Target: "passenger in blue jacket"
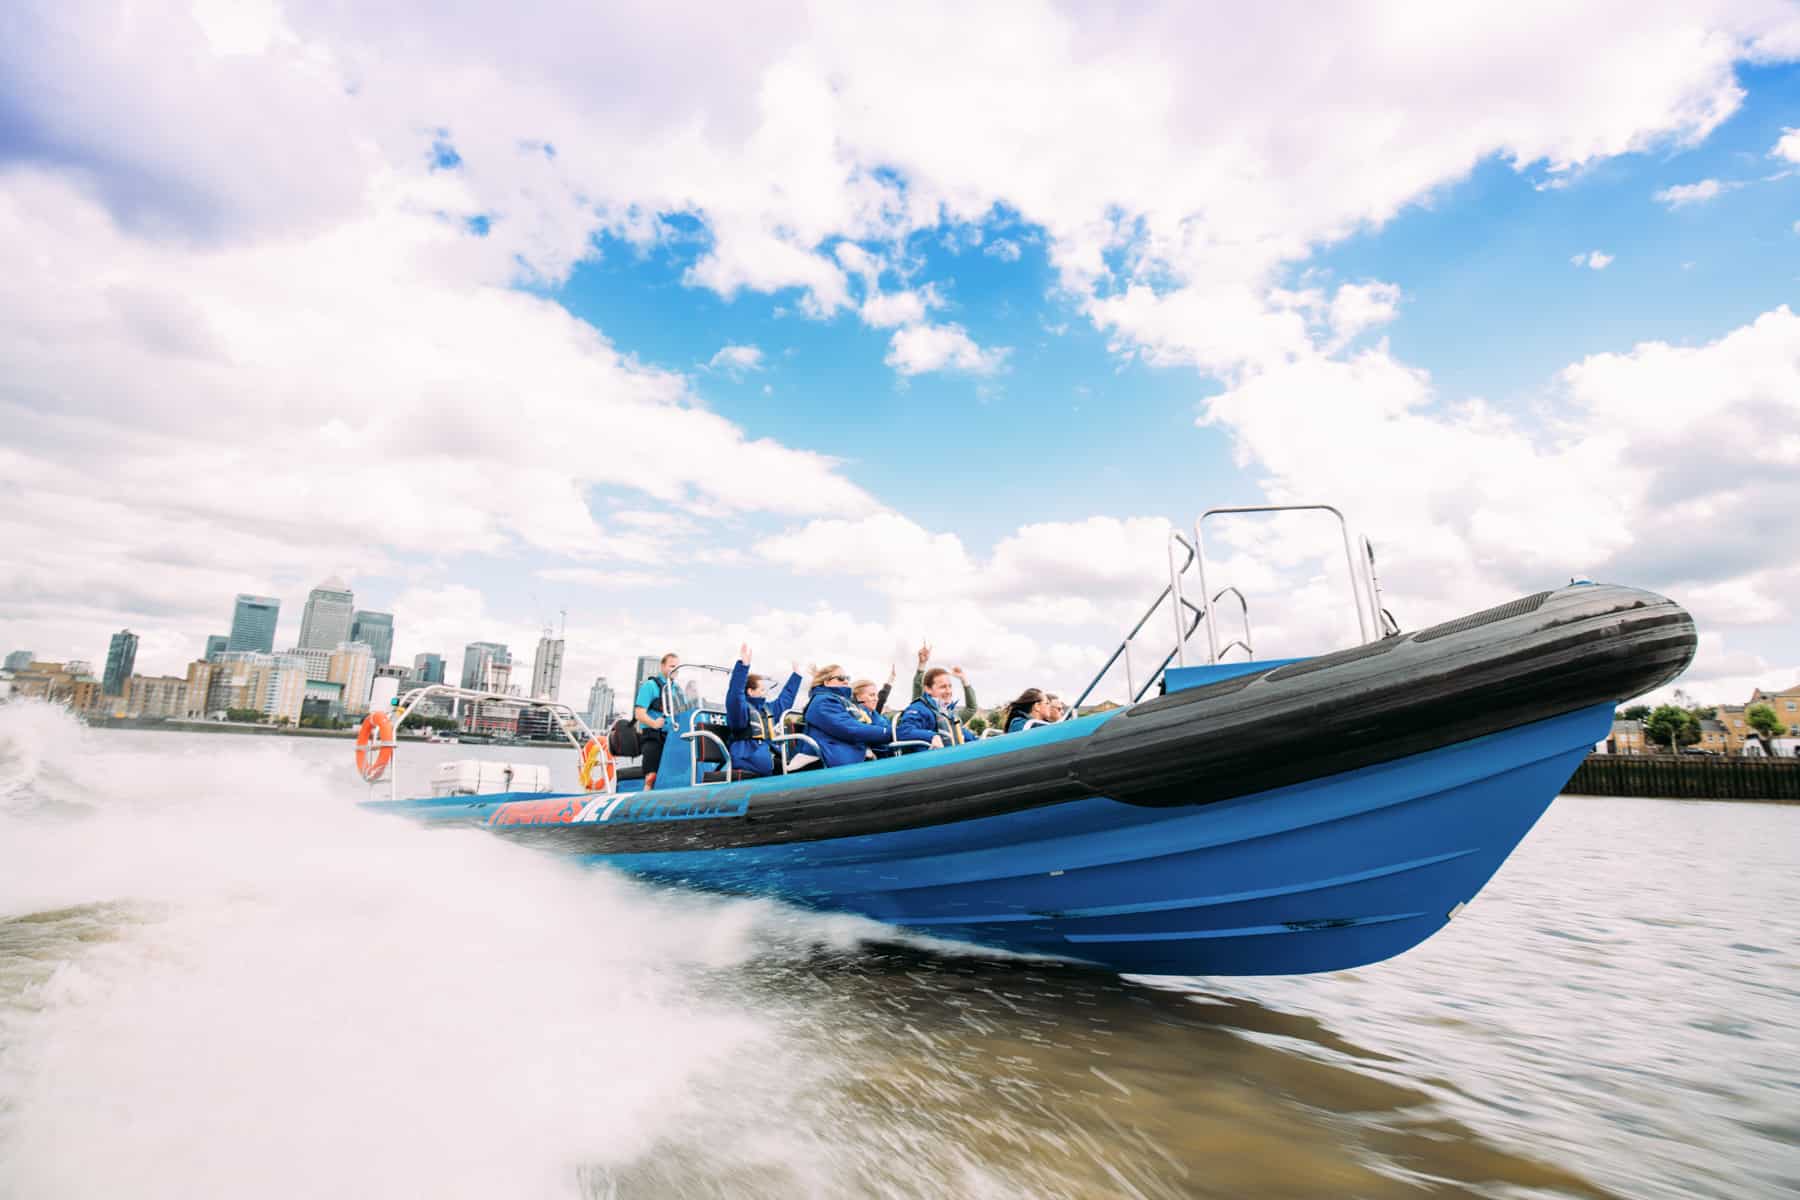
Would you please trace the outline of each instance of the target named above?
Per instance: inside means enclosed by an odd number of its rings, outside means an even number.
[[[915,740],[929,742],[932,748],[943,748],[977,740],[967,729],[955,703],[952,677],[963,678],[960,667],[949,671],[934,667],[924,672],[922,680],[923,694],[904,710],[899,719],[897,734],[900,741]]]
[[[1052,723],[1051,698],[1039,689],[1029,687],[1002,712],[1001,723],[1004,731],[1009,734],[1023,731],[1029,722],[1035,721],[1041,724]]]
[[[893,740],[888,723],[875,721],[863,706],[856,703],[849,686],[850,677],[839,665],[831,664],[816,671],[804,715],[805,733],[816,742],[824,767],[831,767],[864,761],[871,750]]]
[[[797,670],[792,671],[780,694],[771,703],[766,696],[769,679],[749,672],[751,653],[746,643],[740,646],[738,659],[731,672],[726,695],[727,737],[733,773],[748,777],[764,777],[774,771],[772,744],[782,716],[793,704],[802,681]]]

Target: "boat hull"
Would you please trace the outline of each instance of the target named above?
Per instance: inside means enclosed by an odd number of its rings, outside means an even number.
[[[588,860],[660,882],[729,892],[770,895],[824,910],[851,912],[930,935],[1016,951],[1085,960],[1125,973],[1201,975],[1299,974],[1357,967],[1399,954],[1434,934],[1477,893],[1535,823],[1613,717],[1610,704],[1380,766],[1182,810],[1136,806],[1098,797],[945,826],[802,843],[713,850],[589,855]]]

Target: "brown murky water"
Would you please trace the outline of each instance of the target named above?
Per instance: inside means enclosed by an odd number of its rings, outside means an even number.
[[[1385,965],[1308,979],[1133,981],[1052,963],[986,958],[899,940],[869,923],[647,888],[506,845],[476,832],[427,832],[353,811],[341,746],[261,739],[77,731],[47,713],[0,710],[0,1195],[967,1196],[1761,1197],[1800,1192],[1800,807],[1564,798],[1466,914],[1428,945]]]

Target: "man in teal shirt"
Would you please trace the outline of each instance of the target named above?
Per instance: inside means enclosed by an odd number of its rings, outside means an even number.
[[[679,694],[672,682],[672,674],[679,666],[679,656],[668,652],[660,661],[658,675],[645,679],[635,697],[633,715],[639,731],[646,791],[653,788],[669,726],[679,709]]]

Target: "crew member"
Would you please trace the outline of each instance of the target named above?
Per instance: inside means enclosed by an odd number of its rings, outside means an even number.
[[[672,652],[661,657],[658,675],[646,679],[640,686],[634,702],[634,716],[639,733],[643,766],[645,791],[653,788],[670,725],[680,706],[679,694],[672,681],[672,674],[680,665],[679,656]]]

